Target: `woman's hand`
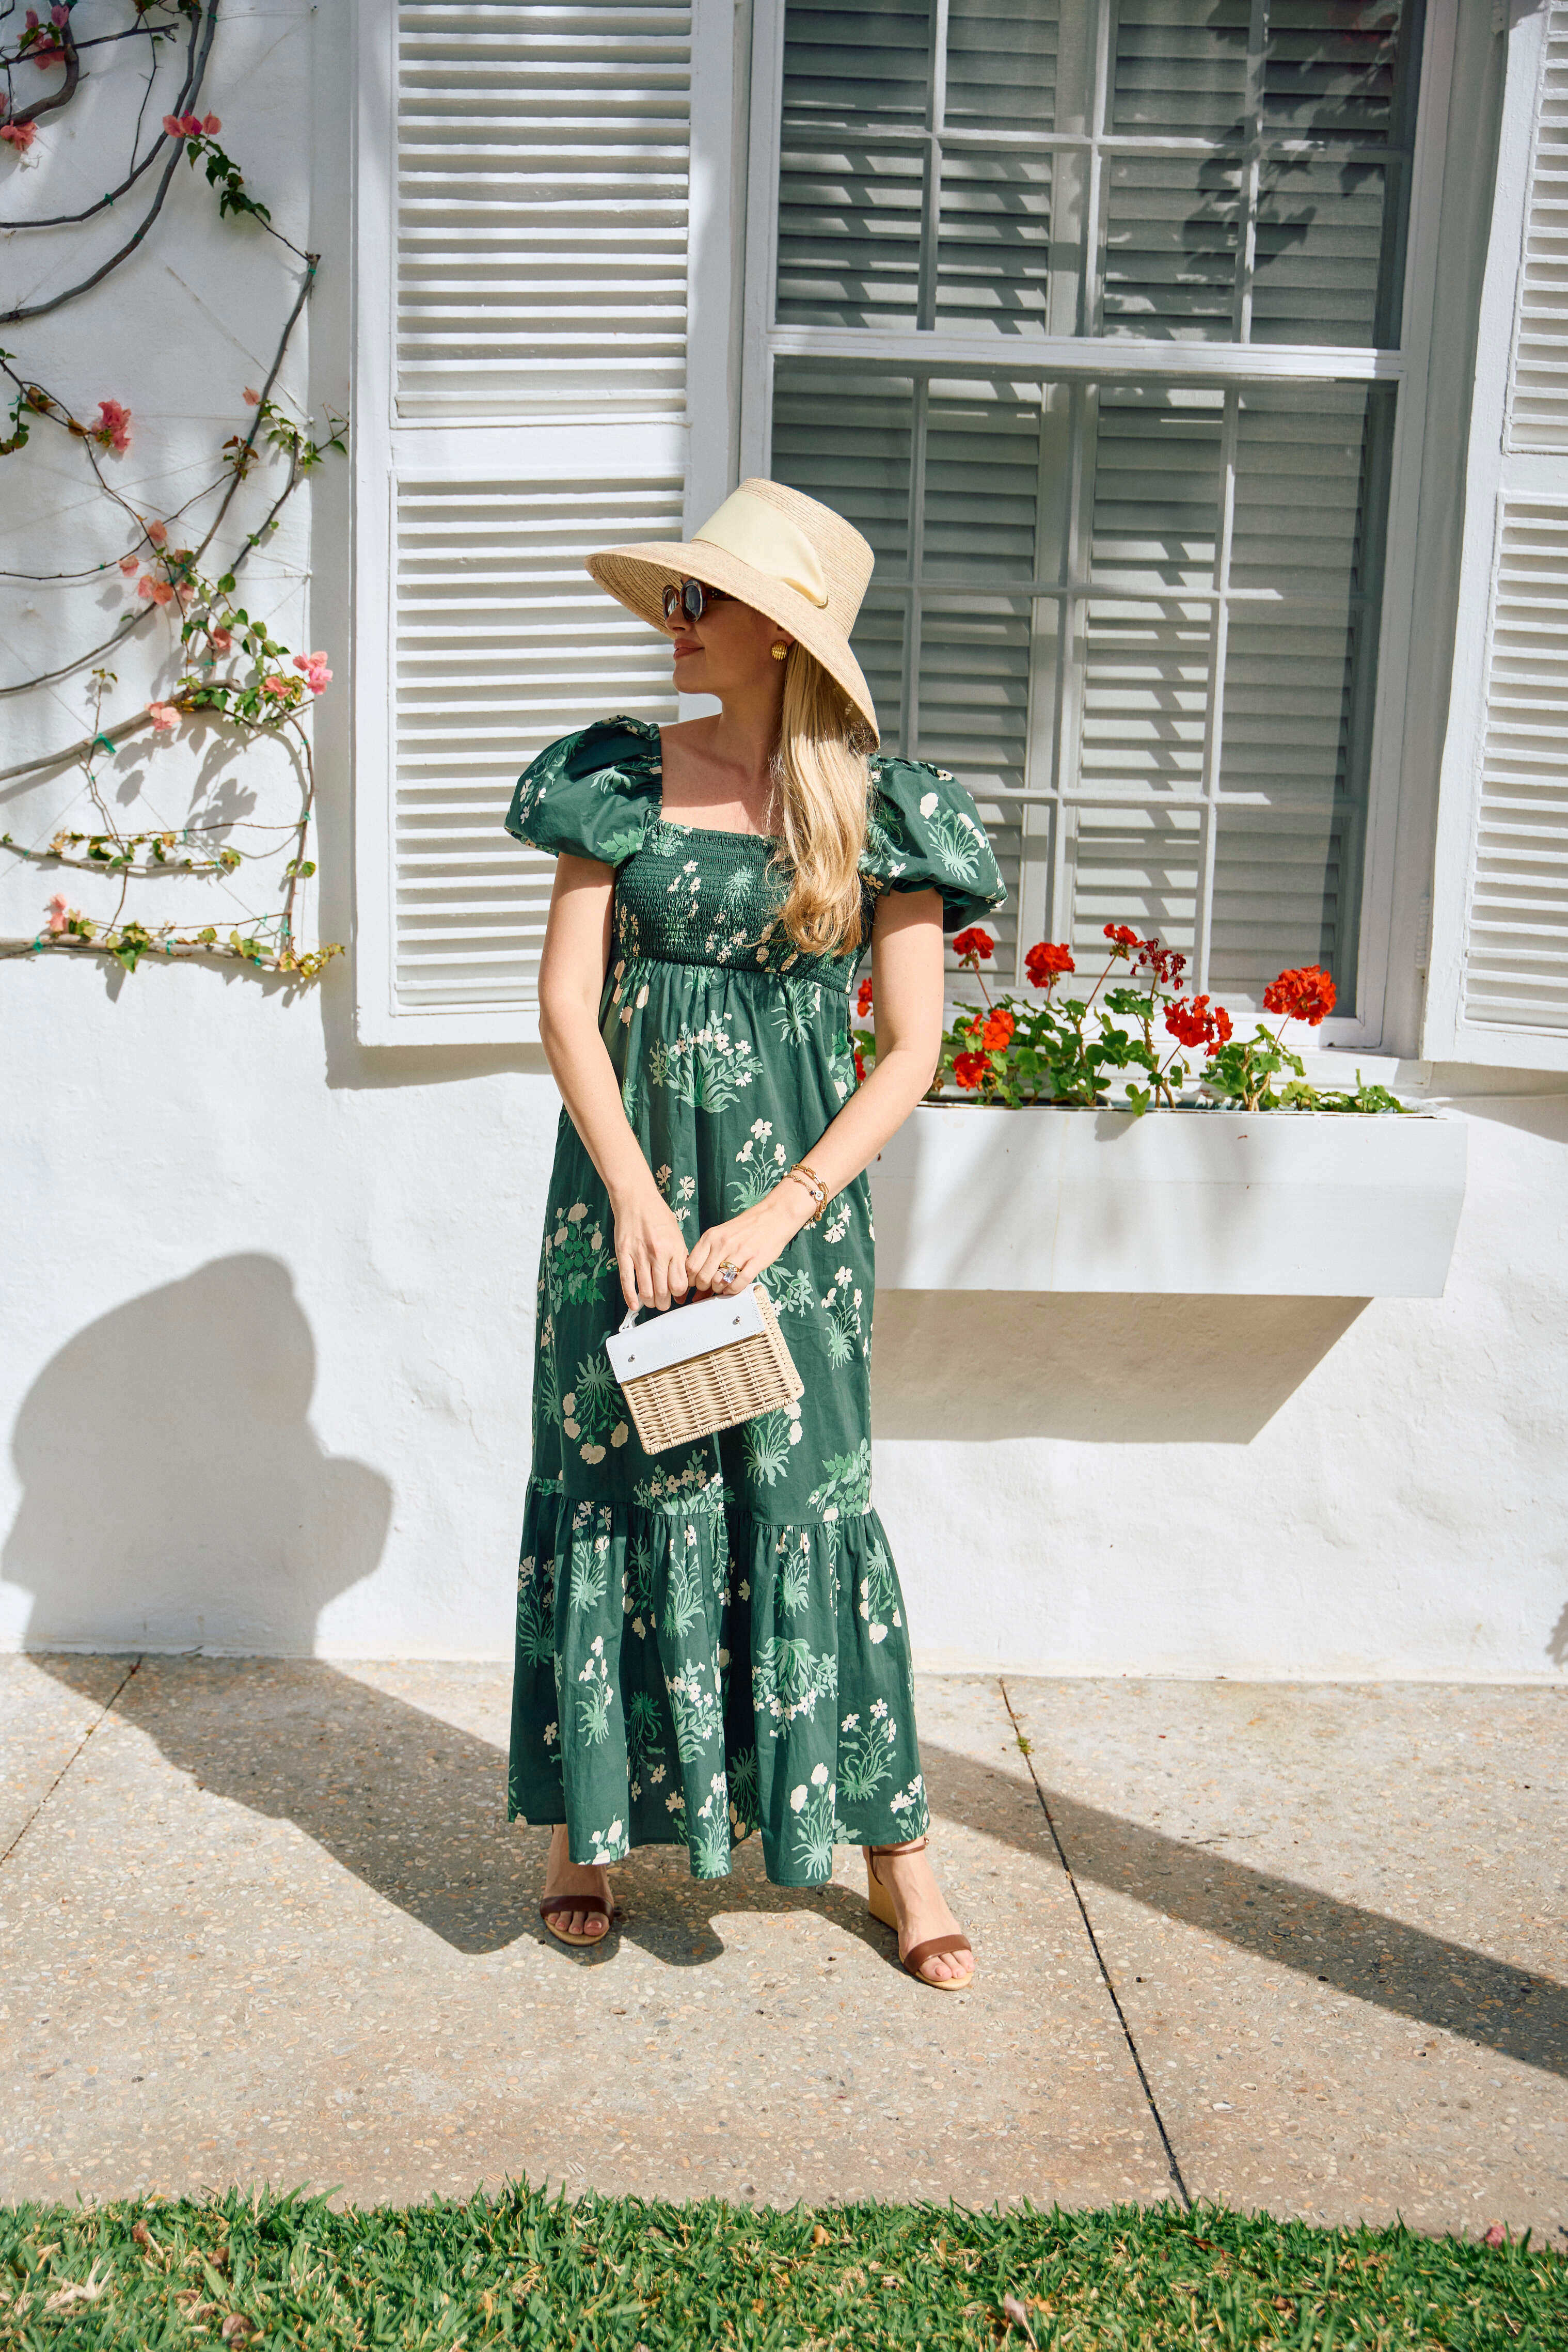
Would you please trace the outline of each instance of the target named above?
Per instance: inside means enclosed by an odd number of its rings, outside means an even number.
[[[614,1246],[623,1297],[629,1309],[641,1306],[667,1309],[674,1298],[685,1298],[690,1285],[686,1243],[677,1220],[650,1181],[626,1201],[614,1203]]]
[[[706,1229],[686,1256],[685,1265],[690,1282],[699,1290],[722,1295],[740,1289],[774,1261],[804,1225],[813,1211],[813,1198],[801,1183],[785,1179],[759,1202],[729,1220]],[[734,1264],[735,1276],[716,1286],[715,1277],[719,1265]]]

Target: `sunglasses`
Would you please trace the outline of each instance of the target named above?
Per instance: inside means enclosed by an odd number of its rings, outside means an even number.
[[[729,599],[727,592],[712,587],[694,579],[685,579],[679,587],[668,583],[662,592],[663,609],[666,624],[674,625],[681,615],[694,623],[700,619],[707,605]]]

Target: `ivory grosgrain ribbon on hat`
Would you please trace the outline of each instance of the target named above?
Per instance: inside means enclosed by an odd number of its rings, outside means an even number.
[[[831,674],[876,738],[877,725],[872,696],[848,641],[873,570],[873,551],[860,532],[830,508],[782,484],[757,477],[743,482],[686,542],[655,542],[612,549],[587,557],[586,567],[598,583],[639,616],[664,632],[662,595],[664,585],[692,577],[757,609],[783,628]]]

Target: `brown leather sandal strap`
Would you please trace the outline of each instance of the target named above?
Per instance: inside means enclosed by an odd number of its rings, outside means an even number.
[[[923,1835],[917,1840],[900,1844],[871,1845],[866,1851],[873,1857],[918,1853],[926,1850],[928,1839]]]
[[[586,1915],[599,1915],[608,1919],[612,1916],[611,1906],[597,1895],[561,1895],[542,1899],[538,1909],[542,1919],[562,1912],[577,1912]]]
[[[911,1948],[903,1957],[903,1965],[911,1974],[919,1975],[924,1961],[929,1958],[962,1951],[973,1955],[972,1947],[967,1937],[960,1933],[950,1933],[923,1940]]]

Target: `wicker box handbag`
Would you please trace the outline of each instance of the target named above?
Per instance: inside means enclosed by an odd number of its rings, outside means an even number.
[[[604,1345],[644,1451],[655,1454],[787,1406],[802,1394],[804,1384],[787,1349],[769,1297],[753,1283],[732,1296],[718,1296],[667,1312],[647,1325],[637,1327],[635,1308]]]

